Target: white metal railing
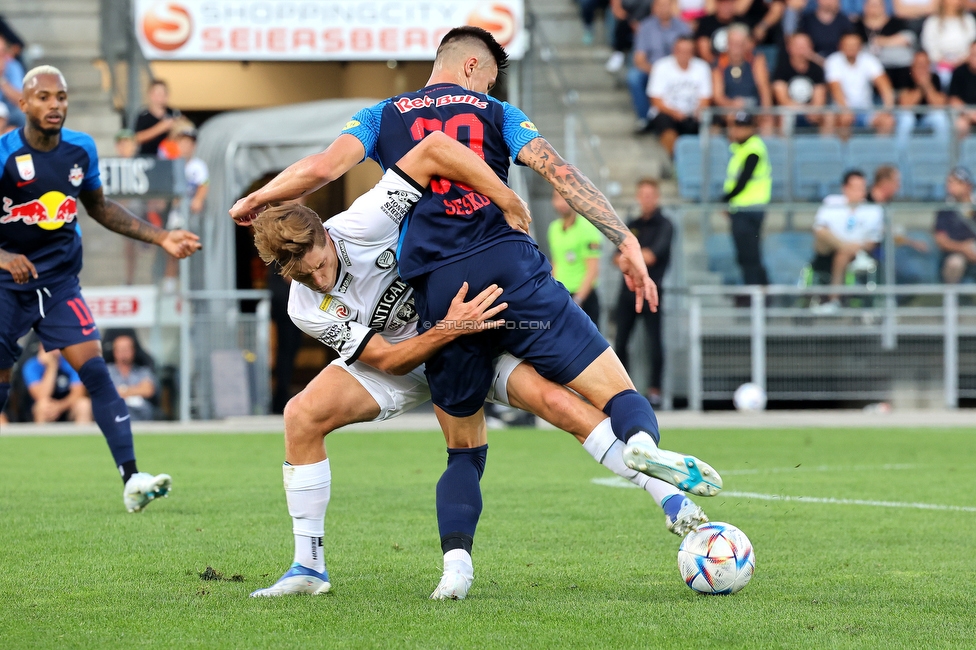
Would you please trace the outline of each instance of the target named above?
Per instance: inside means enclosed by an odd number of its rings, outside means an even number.
[[[976,285],[926,285],[892,286],[881,285],[871,288],[863,286],[818,286],[803,288],[786,286],[692,287],[688,293],[688,397],[690,409],[701,410],[705,399],[729,399],[733,387],[717,390],[706,387],[709,372],[706,343],[718,344],[712,355],[722,361],[722,346],[731,340],[748,341],[748,377],[743,377],[744,367],[726,374],[755,383],[767,390],[771,399],[799,399],[805,395],[816,399],[885,399],[900,371],[911,377],[916,359],[934,357],[932,345],[920,346],[917,341],[941,342],[941,400],[947,408],[957,408],[960,396],[976,397],[976,386],[960,390],[961,369],[967,378],[976,377],[976,364],[970,352],[965,355],[965,369],[960,366],[960,339],[976,340]],[[815,385],[817,373],[842,376],[849,386],[839,391],[808,386],[796,391],[771,386],[768,372],[771,362],[768,346],[772,340],[783,342],[779,355],[786,357],[782,375],[801,372]],[[831,367],[829,358],[816,356],[816,349],[805,356],[794,353],[801,344],[816,339],[823,349],[851,349],[852,355],[869,361],[851,370]],[[808,299],[826,294],[839,295],[844,300],[857,299],[871,302],[867,306],[843,307],[830,314],[819,312],[803,304]],[[851,389],[849,383],[857,380],[858,373],[876,376],[875,386]],[[749,309],[729,306],[737,295],[751,298]],[[878,343],[873,352],[865,350],[872,339]],[[910,297],[923,304],[899,304]],[[871,354],[881,361],[871,368]],[[893,376],[876,378],[887,371]],[[960,297],[968,303],[960,307]]]

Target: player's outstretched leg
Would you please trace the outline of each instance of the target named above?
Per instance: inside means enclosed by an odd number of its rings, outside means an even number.
[[[608,418],[597,426],[587,437],[583,444],[584,449],[596,460],[619,476],[625,478],[649,493],[656,503],[660,505],[665,515],[665,524],[668,530],[676,535],[683,536],[709,520],[703,510],[687,497],[673,484],[642,474],[627,466],[623,457],[624,445],[614,434]]]
[[[473,564],[471,555],[475,531],[482,509],[480,481],[485,468],[488,445],[472,448],[448,448],[448,465],[437,485],[436,496],[438,524],[444,561],[442,578],[429,598],[436,600],[457,600],[465,598],[473,581]]]
[[[172,478],[166,474],[154,475],[138,471],[136,463],[129,411],[124,400],[120,396],[112,381],[98,340],[91,340],[62,348],[62,355],[76,371],[90,396],[94,418],[105,438],[124,483],[123,502],[128,512],[140,512],[155,499],[168,496],[172,488]]]

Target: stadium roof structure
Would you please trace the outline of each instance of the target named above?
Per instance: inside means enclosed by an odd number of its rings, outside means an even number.
[[[208,120],[199,131],[196,155],[207,163],[210,174],[210,193],[199,234],[204,247],[202,282],[202,288],[210,290],[235,290],[235,226],[227,211],[252,182],[268,173],[279,171],[305,156],[321,151],[334,141],[351,117],[360,109],[375,103],[376,99],[357,98],[318,101],[263,109],[227,112]]]

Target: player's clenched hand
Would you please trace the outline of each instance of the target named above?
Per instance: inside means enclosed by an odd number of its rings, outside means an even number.
[[[528,234],[529,230],[529,225],[532,220],[528,205],[518,194],[512,192],[512,199],[505,205],[497,206],[502,209],[506,222],[514,229],[519,230]]]
[[[453,300],[445,317],[437,323],[436,328],[451,330],[458,335],[468,333],[472,333],[486,329],[494,329],[504,324],[504,319],[490,320],[496,315],[507,307],[507,303],[493,304],[504,291],[494,283],[469,301],[464,302],[468,289],[468,283],[464,282]]]
[[[172,230],[167,232],[166,237],[160,242],[160,246],[168,253],[175,258],[180,259],[188,257],[201,248],[198,236],[191,232],[183,230]]]
[[[250,226],[253,222],[262,211],[264,206],[260,206],[256,208],[251,206],[249,196],[239,199],[229,211],[231,217],[239,226]]]
[[[28,282],[32,279],[38,279],[38,274],[35,267],[26,256],[22,255],[9,253],[0,251],[0,269],[10,272],[16,284],[24,284]]]
[[[638,313],[642,311],[645,301],[652,312],[656,312],[658,305],[658,294],[656,285],[649,277],[641,249],[639,244],[634,236],[630,235],[619,247],[620,253],[618,265],[623,273],[626,286],[637,295],[635,308]]]

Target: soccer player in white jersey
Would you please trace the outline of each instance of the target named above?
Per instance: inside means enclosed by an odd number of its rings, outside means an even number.
[[[504,291],[493,285],[466,303],[466,284],[455,297],[446,317],[418,337],[412,291],[397,273],[395,253],[401,223],[434,175],[462,182],[496,202],[514,227],[525,228],[530,221],[523,202],[473,152],[440,133],[433,133],[401,159],[372,190],[360,197],[348,210],[323,224],[312,210],[292,203],[269,209],[254,221],[255,242],[263,260],[276,263],[283,274],[293,279],[288,312],[297,326],[337,352],[339,357],[323,371],[285,408],[286,462],[283,469],[285,489],[295,537],[294,564],[273,586],[253,592],[252,596],[276,596],[301,593],[323,594],[331,588],[323,554],[324,517],[330,494],[331,472],[324,444],[324,435],[349,423],[390,419],[430,399],[422,362],[439,348],[462,335],[502,323],[492,319],[507,306],[493,303]],[[625,467],[622,454],[624,444],[614,436],[608,417],[564,388],[544,379],[529,365],[505,353],[497,359],[490,400],[527,409],[574,435],[597,461],[648,491],[665,510],[668,529],[681,536],[706,520],[705,514],[672,484]],[[469,552],[454,549],[445,555],[443,578],[431,598],[464,598],[474,577]],[[666,452],[675,464],[661,478],[680,483],[689,456]],[[695,458],[698,467],[712,469]],[[716,474],[715,492],[722,485]]]

